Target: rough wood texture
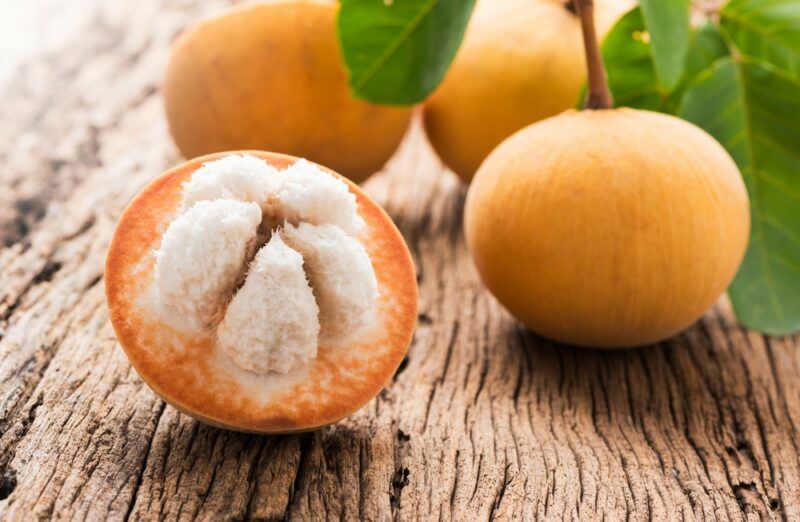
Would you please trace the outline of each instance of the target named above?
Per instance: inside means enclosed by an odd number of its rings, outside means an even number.
[[[101,276],[104,256],[114,223],[126,203],[148,179],[179,160],[164,125],[158,85],[170,42],[182,27],[222,5],[181,0],[82,1],[88,12],[74,42],[26,64],[3,90],[0,132],[0,519],[36,518],[115,519],[322,518],[409,519],[658,518],[800,518],[800,339],[773,339],[739,329],[724,301],[685,334],[655,347],[635,351],[593,352],[553,345],[521,329],[481,287],[463,244],[460,219],[465,189],[437,162],[417,127],[387,169],[367,183],[368,190],[385,204],[411,245],[418,266],[421,291],[419,327],[407,359],[390,387],[354,417],[324,430],[300,436],[264,437],[238,434],[205,426],[165,405],[138,378],[115,341],[105,310]]]

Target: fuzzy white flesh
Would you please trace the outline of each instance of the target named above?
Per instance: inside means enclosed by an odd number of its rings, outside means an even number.
[[[356,198],[348,189],[345,183],[325,172],[311,162],[301,159],[285,170],[279,171],[262,160],[247,154],[231,154],[214,161],[206,163],[194,173],[189,181],[183,185],[182,211],[186,210],[199,201],[223,198],[258,203],[270,223],[277,225],[284,221],[296,224],[307,222],[314,224],[334,223],[351,234],[357,235],[362,231],[364,224],[357,212]]]
[[[257,374],[286,373],[315,357],[319,340],[337,345],[373,320],[379,288],[369,256],[357,238],[366,225],[358,213],[357,201],[344,182],[302,158],[280,172],[261,159],[245,154],[232,154],[202,165],[183,186],[180,216],[169,226],[157,255],[155,278],[162,309],[171,323],[185,329],[217,329],[217,344],[238,367]],[[246,261],[274,228],[269,244],[261,248],[248,269]],[[244,279],[244,284],[234,296],[235,287]]]
[[[218,320],[221,310],[229,299],[244,270],[248,256],[254,246],[262,214],[258,204],[226,199],[219,199],[212,201],[200,201],[173,221],[164,233],[160,247],[156,254],[154,280],[163,312],[169,318],[171,323],[181,328],[204,330],[212,327]]]
[[[258,203],[264,212],[269,212],[271,196],[275,195],[279,189],[280,180],[277,169],[256,157],[249,155],[238,155],[232,154],[211,162],[206,163],[192,174],[191,178],[183,186],[183,194],[182,209],[186,210],[199,201],[221,199],[221,198]]]
[[[350,192],[345,183],[325,172],[310,162],[300,159],[289,168],[280,172],[281,183],[278,195],[279,205],[279,217],[293,224],[304,222],[315,224],[335,224],[350,234],[357,235],[363,230],[364,224],[363,219],[358,215],[355,195]]]
[[[244,284],[235,295],[217,332],[217,343],[241,368],[258,373],[276,372],[285,373],[316,356],[320,329],[319,310],[303,269],[303,259],[300,254],[285,244],[276,233],[267,244],[259,250],[250,266]]]
[[[378,290],[378,285],[370,259],[362,244],[347,234],[339,227],[331,224],[315,225],[302,222],[299,226],[287,225],[281,232],[285,242],[302,255],[306,272],[310,281],[320,312],[321,336],[325,341],[334,342],[356,332],[373,320]]]

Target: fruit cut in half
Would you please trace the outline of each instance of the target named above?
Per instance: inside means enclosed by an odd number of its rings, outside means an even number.
[[[125,210],[115,230],[106,261],[105,283],[111,321],[121,345],[141,377],[163,399],[185,413],[216,426],[257,433],[287,433],[314,429],[337,421],[356,411],[376,395],[394,375],[410,344],[416,322],[417,286],[412,260],[401,234],[381,207],[353,183],[326,168],[286,155],[260,151],[206,155],[171,169],[146,186]]]
[[[221,16],[201,22],[184,32],[176,41],[168,64],[164,85],[165,110],[171,133],[182,154],[188,158],[222,151],[244,149],[278,150],[329,166],[353,181],[360,182],[382,167],[394,152],[405,134],[410,118],[410,108],[381,106],[356,99],[350,92],[334,26],[340,3],[332,0],[278,0],[234,8]]]
[[[723,147],[702,129],[675,117],[652,112],[624,108],[618,109],[569,111],[527,127],[504,141],[483,163],[469,189],[465,206],[465,239],[484,283],[505,307],[534,332],[565,343],[594,347],[630,347],[658,342],[691,325],[723,293],[737,271],[748,243],[750,220],[748,197],[739,169]]]

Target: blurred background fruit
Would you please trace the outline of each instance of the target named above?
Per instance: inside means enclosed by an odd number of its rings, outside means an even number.
[[[424,120],[429,138],[441,159],[466,182],[471,179],[483,160],[501,141],[526,125],[576,106],[585,77],[585,63],[579,20],[573,10],[571,1],[551,0],[480,0],[476,7],[464,40],[448,73],[425,107]],[[595,15],[601,37],[632,4],[626,0],[596,0]]]
[[[309,159],[325,165],[358,182],[380,169],[396,149],[406,130],[410,114],[410,109],[375,105],[354,99],[350,93],[335,34],[336,2],[321,0],[286,0],[240,8],[191,28],[176,43],[168,67],[164,89],[167,118],[171,132],[182,154],[188,158],[225,150],[256,149],[281,152]]]

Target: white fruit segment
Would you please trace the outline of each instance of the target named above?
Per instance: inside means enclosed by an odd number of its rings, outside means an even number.
[[[314,225],[302,222],[299,226],[287,225],[281,233],[286,243],[303,256],[305,269],[320,311],[321,337],[328,342],[354,333],[371,322],[374,316],[375,302],[378,296],[378,285],[370,259],[363,245],[334,224]]]
[[[293,224],[304,222],[315,224],[333,223],[351,234],[358,235],[364,227],[363,219],[358,215],[356,197],[348,189],[346,184],[308,161],[300,159],[286,170],[280,172],[281,186],[278,196],[280,217]]]
[[[257,229],[261,221],[261,210],[257,204],[225,199],[211,201],[201,201],[173,221],[163,235],[160,247],[156,254],[154,281],[163,312],[175,326],[203,330],[213,326],[218,320],[221,310],[229,299],[244,270],[248,256],[255,245]]]
[[[219,199],[221,198],[258,203],[264,212],[269,211],[270,197],[277,193],[279,189],[280,180],[277,169],[256,157],[249,155],[238,155],[232,154],[204,164],[192,174],[191,179],[183,184],[183,191],[182,210],[186,210],[199,201]]]
[[[235,295],[217,332],[217,343],[241,368],[259,373],[276,372],[285,373],[316,356],[320,328],[318,307],[303,268],[303,259],[300,254],[285,244],[277,233],[267,244],[259,250],[250,266],[244,284]]]

